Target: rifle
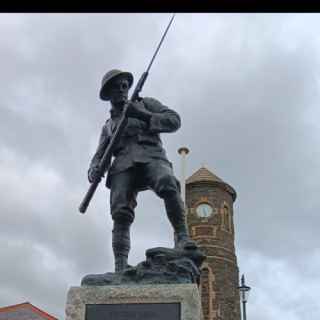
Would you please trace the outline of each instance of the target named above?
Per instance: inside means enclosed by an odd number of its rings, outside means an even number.
[[[114,149],[122,134],[127,123],[127,110],[129,106],[130,102],[133,102],[137,100],[149,73],[149,71],[165,37],[174,18],[175,14],[174,13],[164,33],[154,54],[149,64],[147,69],[141,76],[128,103],[124,107],[120,119],[116,128],[109,142],[99,163],[98,170],[99,174],[99,178],[91,184],[84,198],[79,207],[79,211],[84,214],[104,174],[109,168],[110,162]]]

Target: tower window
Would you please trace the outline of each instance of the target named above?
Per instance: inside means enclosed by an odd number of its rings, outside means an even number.
[[[231,220],[229,207],[225,204],[224,203],[223,210],[223,220],[224,228],[228,231],[230,232],[231,230]]]
[[[205,266],[201,268],[200,287],[200,292],[202,307],[203,316],[204,320],[211,320],[212,318],[212,295],[213,291],[212,286],[212,272],[211,268],[207,265],[205,265]]]

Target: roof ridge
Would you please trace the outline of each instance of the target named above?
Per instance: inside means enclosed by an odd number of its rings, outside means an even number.
[[[2,307],[0,308],[0,312],[10,311],[21,307],[24,306],[25,306],[30,309],[36,313],[49,320],[59,320],[48,313],[35,306],[29,302],[25,302],[23,303],[17,304],[4,307]]]
[[[210,181],[221,182],[225,183],[223,180],[213,173],[203,165],[200,168],[189,177],[186,180],[186,184],[201,181]]]
[[[34,310],[33,311],[37,312],[46,317],[50,320],[59,320],[48,313],[42,310],[30,303],[30,307]]]
[[[1,312],[15,308],[19,307],[23,305],[27,305],[31,303],[28,302],[22,302],[24,303],[14,304],[16,305],[11,305],[3,307],[0,307],[0,312]]]

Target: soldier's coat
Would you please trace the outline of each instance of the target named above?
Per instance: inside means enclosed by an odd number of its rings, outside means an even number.
[[[110,177],[131,167],[136,163],[145,163],[153,161],[155,159],[160,159],[166,162],[172,167],[171,163],[167,159],[166,153],[162,146],[162,142],[160,137],[160,133],[167,132],[173,132],[179,129],[181,125],[180,117],[177,112],[169,108],[153,98],[146,97],[139,100],[140,107],[145,109],[152,113],[152,115],[148,126],[146,122],[138,119],[129,117],[127,124],[119,141],[115,147],[113,155],[114,159],[108,172],[108,176],[106,182],[106,186],[110,189]],[[120,117],[121,116],[111,109],[111,118],[108,119],[102,129],[97,150],[90,164],[90,168],[97,167],[105,149],[105,147],[108,143]]]

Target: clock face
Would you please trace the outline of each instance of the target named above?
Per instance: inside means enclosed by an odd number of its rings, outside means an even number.
[[[198,205],[196,209],[196,211],[199,217],[207,217],[211,216],[213,212],[213,208],[208,204],[207,203],[203,203],[199,205]]]

